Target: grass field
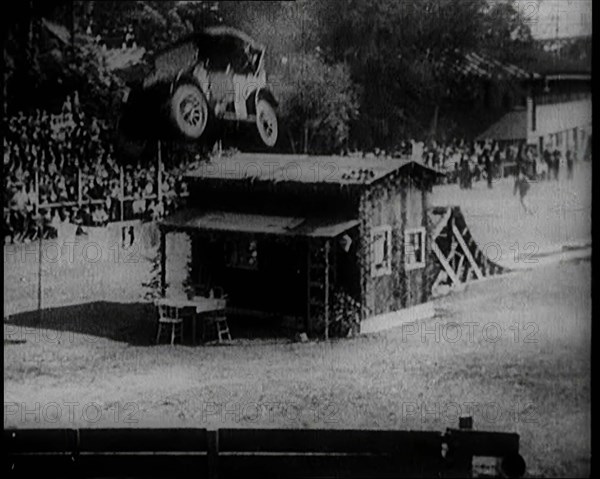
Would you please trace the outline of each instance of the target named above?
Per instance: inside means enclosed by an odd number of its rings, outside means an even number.
[[[142,301],[140,283],[149,276],[149,262],[141,254],[138,262],[126,263],[109,256],[95,263],[79,260],[43,264],[45,309],[41,324],[35,311],[37,262],[33,256],[5,255],[5,308],[11,309],[11,320],[4,323],[5,426],[55,427],[60,426],[103,427],[168,426],[262,427],[443,429],[457,426],[459,413],[473,414],[475,429],[519,432],[522,452],[532,476],[589,476],[590,467],[590,440],[591,266],[588,260],[558,262],[468,285],[467,290],[435,300],[436,318],[385,332],[332,342],[291,343],[285,340],[241,340],[232,345],[216,347],[149,346],[155,326],[148,305]],[[500,182],[490,193],[482,182],[468,193],[446,185],[435,190],[433,204],[460,204],[472,229],[480,228],[481,242],[498,241],[503,249],[536,233],[541,251],[571,241],[588,241],[589,226],[588,175],[581,173],[572,185],[534,185],[530,196],[540,205],[535,216],[523,219],[509,182]],[[557,191],[575,193],[579,201],[564,201],[557,214],[553,214]],[[477,221],[487,208],[500,235],[495,235]],[[574,222],[572,231],[566,232],[562,217]],[[506,201],[505,209],[493,208],[497,201]]]

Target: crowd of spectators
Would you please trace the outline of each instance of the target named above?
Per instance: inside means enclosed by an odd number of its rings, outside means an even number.
[[[66,100],[60,113],[56,114],[40,111],[27,115],[21,113],[5,120],[4,153],[5,186],[4,191],[4,220],[5,236],[12,242],[35,240],[40,233],[46,238],[56,234],[59,223],[67,222],[77,225],[79,232],[85,232],[85,227],[105,225],[110,222],[133,219],[156,220],[175,208],[180,201],[187,196],[187,186],[183,178],[184,172],[192,166],[186,158],[166,168],[162,165],[159,202],[157,166],[151,160],[123,167],[116,161],[111,135],[105,124],[96,118],[88,118],[80,109],[77,94]],[[377,149],[366,156],[409,157],[446,173],[443,181],[458,184],[461,188],[470,189],[474,181],[486,180],[491,189],[493,179],[522,174],[531,179],[558,179],[563,160],[559,151],[547,148],[539,155],[536,148],[522,144],[501,145],[497,142],[453,140],[448,143],[404,141],[391,153]],[[574,156],[569,150],[565,159],[568,179],[572,176]]]
[[[501,143],[490,140],[468,142],[463,139],[455,139],[445,143],[433,141],[428,143],[413,141],[402,141],[390,156],[410,158],[446,173],[443,182],[459,184],[460,188],[467,189],[472,187],[473,182],[485,180],[490,188],[495,179],[511,176],[517,176],[521,173],[532,179],[558,180],[560,167],[564,164],[567,178],[572,178],[575,155],[570,149],[563,158],[561,151],[547,146],[540,155],[535,146],[523,142]],[[373,156],[388,156],[385,152],[376,149]]]
[[[68,222],[78,225],[81,232],[87,226],[101,226],[113,221],[136,219],[157,219],[173,208],[180,197],[186,196],[187,186],[181,176],[186,167],[183,162],[175,167],[163,168],[161,189],[163,201],[159,205],[156,166],[132,165],[122,168],[116,161],[109,130],[99,119],[88,117],[79,108],[77,95],[65,101],[61,112],[53,114],[39,110],[29,115],[21,113],[5,120],[4,153],[5,186],[4,191],[4,220],[5,236],[12,242],[35,240],[41,231],[45,238],[55,234],[57,223]]]

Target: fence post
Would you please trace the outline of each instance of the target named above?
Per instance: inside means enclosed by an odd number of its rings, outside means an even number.
[[[119,192],[120,212],[120,221],[124,221],[124,171],[123,166],[120,166]]]
[[[218,461],[219,449],[218,430],[207,430],[207,457],[208,473],[207,475],[209,479],[218,479]]]
[[[157,173],[156,177],[157,197],[157,201],[160,206],[162,203],[162,161],[161,146],[161,142],[162,141],[158,140],[157,149]]]
[[[36,200],[34,206],[34,215],[38,216],[37,215],[39,211],[40,198],[39,189],[39,172],[37,167],[35,170],[34,183],[35,181],[35,190]]]
[[[82,207],[82,175],[81,170],[78,166],[77,174],[77,178],[78,196],[77,202],[78,204],[78,208],[81,209]]]

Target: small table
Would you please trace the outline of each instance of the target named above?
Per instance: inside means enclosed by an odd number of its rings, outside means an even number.
[[[203,313],[224,311],[226,308],[226,299],[221,299],[200,297],[196,297],[190,300],[183,298],[161,298],[158,303],[166,306],[175,307],[179,309],[190,308],[194,308],[196,313],[192,320],[192,340],[193,344],[197,344],[196,342],[197,334],[196,325],[198,317]]]

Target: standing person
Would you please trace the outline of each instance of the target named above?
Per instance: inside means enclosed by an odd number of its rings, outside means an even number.
[[[526,174],[522,167],[517,167],[517,174],[515,179],[514,190],[513,194],[519,193],[519,198],[521,205],[526,213],[529,214],[533,212],[528,203],[526,196],[530,188],[530,184]]]
[[[566,154],[567,177],[570,181],[573,177],[573,173],[574,159],[571,150],[568,150]]]
[[[554,179],[557,180],[559,179],[560,161],[561,161],[560,152],[558,149],[555,149],[553,157],[553,167]]]
[[[493,167],[492,158],[490,153],[488,149],[486,147],[483,154],[487,180],[487,185],[490,190],[493,186]]]
[[[497,142],[496,145],[493,157],[493,173],[495,178],[501,178],[502,176],[502,168],[503,158],[502,160],[503,150],[498,146]]]
[[[526,149],[526,158],[527,176],[530,178],[537,179],[537,167],[534,155],[534,147],[530,145]]]
[[[460,163],[460,185],[462,190],[468,188],[468,185],[470,173],[470,168],[468,159],[466,155],[463,156]]]
[[[457,176],[460,188],[464,190],[465,184],[465,176],[464,171],[465,165],[465,157],[466,156],[462,155],[459,161],[459,163],[457,169]]]
[[[545,147],[543,154],[543,159],[546,165],[547,176],[546,179],[550,180],[554,174],[552,155],[550,151],[548,146]]]

